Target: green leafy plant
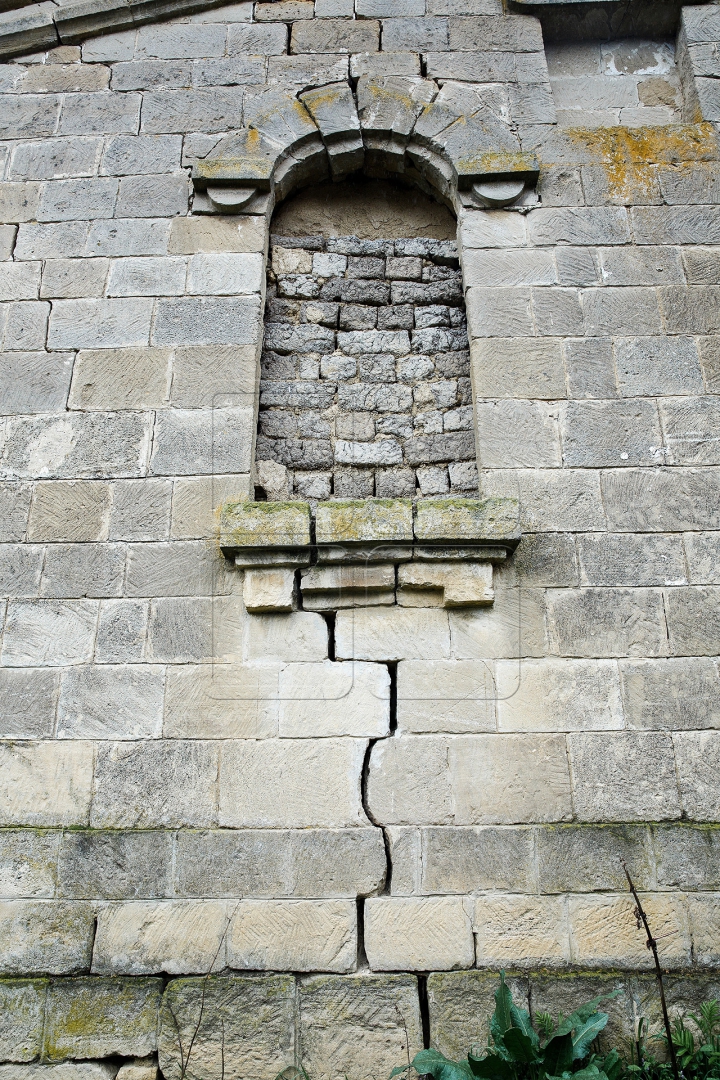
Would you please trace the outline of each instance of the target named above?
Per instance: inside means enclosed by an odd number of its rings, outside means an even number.
[[[420,1074],[430,1075],[436,1080],[540,1080],[562,1077],[577,1080],[620,1080],[624,1070],[619,1056],[615,1050],[602,1059],[592,1052],[592,1043],[607,1024],[608,1015],[597,1008],[601,1001],[616,997],[621,991],[596,998],[582,1006],[566,1018],[559,1017],[556,1024],[548,1014],[539,1014],[535,1030],[527,1012],[516,1007],[502,971],[495,996],[495,1011],[490,1022],[490,1043],[484,1053],[469,1052],[466,1061],[454,1062],[435,1049],[424,1050],[418,1053],[410,1064],[393,1070],[389,1080],[411,1068]]]
[[[680,1075],[687,1080],[720,1080],[720,1001],[711,1000],[700,1005],[699,1015],[692,1013],[676,1019],[671,1031],[672,1042]],[[632,1061],[626,1068],[626,1077],[630,1080],[672,1080],[673,1074],[671,1062],[661,1061],[647,1048],[650,1039],[661,1040],[667,1044],[667,1037],[663,1035],[646,1036],[646,1021],[640,1020]]]

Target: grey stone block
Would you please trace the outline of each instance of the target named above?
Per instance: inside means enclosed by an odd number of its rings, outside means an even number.
[[[174,541],[170,543],[147,543],[131,545],[128,550],[128,564],[125,591],[126,596],[158,597],[166,595],[209,596],[226,591],[224,562],[213,547],[202,541]]]
[[[578,590],[549,590],[547,594],[547,608],[549,632],[554,652],[562,656],[612,657],[617,656],[662,656],[668,654],[668,646],[661,590],[616,588],[586,588]]]
[[[41,185],[34,183],[1,183],[0,188],[0,213],[4,222],[13,223],[28,222],[36,217]]]
[[[59,108],[61,99],[54,95],[3,95],[2,123],[0,121],[0,138],[5,139],[40,138],[52,135],[56,133]]]
[[[268,80],[270,84],[302,83],[304,87],[321,86],[329,82],[343,81],[348,79],[349,59],[347,55],[310,54],[294,56],[269,56],[268,61]]]
[[[688,579],[691,584],[720,584],[720,535],[716,533],[688,533],[684,538],[685,548],[688,567]]]
[[[149,439],[149,421],[142,413],[67,413],[57,418],[50,416],[19,418],[8,422],[4,462],[7,474],[17,477],[35,476],[90,477],[136,476],[145,471]],[[78,530],[87,528],[85,522],[70,519],[66,511],[66,533],[52,538],[71,541],[78,539],[103,539],[92,535],[78,535]],[[43,434],[50,437],[47,455],[39,459],[33,454],[36,439]]]
[[[92,255],[120,256],[163,255],[167,253],[171,222],[166,219],[113,219],[112,222],[103,222],[91,223],[84,250],[81,254]]]
[[[109,265],[107,260],[102,258],[90,259],[53,259],[45,262],[40,291],[41,298],[70,299],[85,297],[100,297],[103,293]]]
[[[660,402],[660,415],[671,462],[680,465],[712,465],[720,463],[716,435],[720,413],[718,399],[714,397],[688,397]]]
[[[716,655],[720,654],[720,611],[717,606],[720,594],[715,586],[689,586],[666,590],[665,601],[671,654],[683,656],[695,656]]]
[[[663,733],[606,732],[602,733],[572,733],[567,736],[573,779],[573,799],[579,821],[657,821],[681,817],[681,808],[672,737]]]
[[[17,233],[17,229],[14,225],[4,224],[0,226],[0,259],[5,260],[10,260],[14,247]]]
[[[558,533],[524,533],[521,545],[514,554],[513,559],[501,567],[496,567],[494,572],[501,575],[500,580],[515,582],[525,587],[575,585],[579,584],[579,580],[574,537]]]
[[[5,301],[30,300],[37,299],[40,281],[40,265],[36,263],[13,263],[9,262],[0,265],[0,300]]]
[[[44,183],[37,215],[38,220],[47,222],[78,219],[85,220],[92,218],[109,218],[113,216],[116,201],[118,184],[114,178],[105,178],[58,180]]]
[[[480,468],[558,468],[561,463],[560,435],[557,418],[557,408],[542,402],[528,401],[500,400],[495,402],[478,402],[476,406],[477,440],[477,454]]]
[[[664,207],[641,207],[633,207],[630,212],[635,244],[710,244],[720,242],[720,207],[698,206]]]
[[[554,337],[577,337],[583,335],[583,315],[577,290],[553,288],[532,288],[533,311],[536,330],[539,335]]]
[[[46,980],[18,980],[4,979],[0,984],[0,1000],[2,1004],[0,1014],[4,1018],[0,1022],[0,1053],[4,1062],[29,1062],[39,1057],[42,1043],[42,1028],[47,984]]]
[[[531,297],[529,288],[494,288],[470,287],[466,296],[469,333],[471,338],[492,337],[531,337],[534,333],[530,302]]]
[[[163,295],[180,295],[184,293],[187,264],[184,258],[164,257],[160,258],[132,258],[115,260],[111,263],[107,289],[108,295],[121,297],[138,295],[154,296]],[[138,206],[138,211],[143,207]]]
[[[685,657],[651,660],[620,661],[620,671],[623,694],[623,708],[629,727],[662,730],[683,730],[720,726],[719,682],[718,671],[715,661],[705,657]]]
[[[58,135],[108,135],[124,133],[136,134],[139,126],[141,97],[136,94],[79,93],[66,95],[63,100],[58,128]]]
[[[377,21],[369,20],[348,21],[340,19],[325,19],[293,23],[290,42],[290,51],[295,54],[308,53],[355,53],[379,51],[379,40],[380,26]]]
[[[696,343],[690,338],[641,337],[637,338],[620,338],[615,343],[616,363],[621,396],[647,396],[677,394],[689,394],[701,392],[702,380]]]
[[[32,488],[17,481],[11,481],[0,484],[0,542],[11,542],[25,539],[28,518],[32,493]]]
[[[646,334],[661,333],[662,328],[655,290],[635,287],[618,288],[586,289],[581,296],[587,336],[633,336],[641,327]]]
[[[185,410],[174,409],[157,415],[151,470],[156,475],[191,475],[233,473],[250,473],[252,448],[254,413],[249,409]]]
[[[530,892],[534,886],[534,838],[532,829],[513,828],[509,829],[461,827],[424,828],[421,832],[421,865],[420,892],[426,894],[463,894],[489,889],[496,889],[514,892]]]
[[[475,460],[475,454],[474,439],[471,432],[453,432],[441,435],[422,436],[407,440],[403,448],[405,461],[410,465],[416,466],[434,462]]]
[[[446,50],[450,46],[447,19],[435,17],[430,18],[412,17],[391,17],[383,19],[383,48],[392,51],[406,51],[418,53],[439,52]],[[405,12],[397,9],[396,4],[396,10],[385,14],[394,16],[421,15],[425,12]],[[403,6],[413,6],[405,0]],[[420,6],[424,6],[424,0],[420,0]],[[419,0],[414,0],[416,7]]]
[[[148,617],[148,604],[140,601],[120,600],[101,603],[95,652],[95,659],[98,664],[139,662],[144,659],[144,649]]]
[[[48,334],[48,347],[52,349],[73,348],[77,349],[110,348],[147,345],[149,340],[153,303],[151,299],[143,298],[120,299],[59,300],[53,305]]]
[[[252,24],[236,24],[228,27],[227,54],[232,57],[240,56],[245,54],[266,56],[283,54],[287,52],[287,45],[288,35],[286,26],[280,23],[262,25]]]
[[[612,339],[592,338],[583,340],[567,341],[564,347],[569,396],[573,398],[593,398],[606,399],[616,397],[618,393],[616,379]]]
[[[139,60],[154,59],[203,58],[224,55],[227,32],[226,27],[220,22],[216,24],[201,24],[189,22],[141,27],[138,31],[135,48],[135,58]]]
[[[663,444],[655,401],[633,399],[632,400],[603,402],[598,401],[568,402],[562,418],[564,462],[569,466],[590,467],[627,467],[640,464],[649,465],[658,464],[658,450]]]
[[[43,600],[31,602],[14,602],[9,605],[2,647],[2,663],[8,666],[25,667],[50,667],[82,664],[91,662],[97,616],[97,602],[84,600],[62,602]]]
[[[27,301],[14,303],[8,305],[3,347],[6,352],[44,350],[48,336],[48,319],[50,305],[44,302]]]
[[[44,556],[44,548],[40,546],[20,544],[2,544],[0,548],[0,593],[6,597],[33,597],[39,594],[40,575]]]
[[[205,61],[196,61],[193,65],[193,84],[197,87],[202,87],[216,85],[227,86],[231,85],[262,84],[266,83],[266,60],[264,56],[252,56],[242,55],[237,57]]]
[[[217,745],[210,742],[173,740],[167,741],[103,744],[98,745],[95,773],[95,790],[90,823],[93,828],[177,828],[183,826],[206,827],[214,823],[216,816],[216,787],[219,751]]]
[[[73,379],[68,404],[71,409],[96,410],[149,409],[162,407],[167,401],[170,378],[170,350],[145,348],[135,349],[115,349],[83,350],[77,355],[73,372]],[[174,260],[125,260],[113,264],[113,269],[136,263],[176,262]]]
[[[505,83],[514,81],[516,74],[514,52],[497,51],[460,52],[429,52],[425,54],[426,72],[428,77],[433,79],[454,80],[482,83]]]
[[[208,599],[182,598],[160,598],[152,603],[150,612],[148,652],[156,662],[181,663],[207,660],[212,654],[212,601]]]
[[[657,826],[651,828],[652,845],[655,853],[658,886],[667,888],[689,890],[717,889],[720,884],[720,836],[715,828],[698,828],[691,825]]]
[[[164,689],[164,671],[160,667],[142,665],[122,667],[81,667],[62,675],[58,705],[57,736],[61,738],[104,739],[153,739],[161,735]]]
[[[431,972],[427,984],[431,1046],[455,1060],[462,1060],[472,1045],[485,1046],[490,1037],[489,1021],[495,1007],[494,996],[498,983],[497,974],[477,971]],[[511,975],[507,982],[516,1005],[527,1010],[529,1006],[528,984],[526,979]]]
[[[679,250],[667,247],[600,250],[603,283],[609,286],[646,286],[684,284],[684,280]]]
[[[70,255],[79,256],[83,254],[88,231],[88,222],[68,222],[49,224],[33,224],[21,225],[18,231],[14,254],[15,259],[57,258]]]
[[[171,172],[180,167],[182,146],[181,136],[173,135],[139,136],[118,135],[108,140],[104,151],[100,168],[101,175],[130,175]],[[128,216],[138,216],[133,213]]]
[[[677,763],[677,772],[684,816],[692,821],[705,822],[717,822],[720,806],[715,779],[720,758],[720,741],[715,731],[677,733],[673,738]]]
[[[137,176],[125,176],[120,181],[116,211],[117,216],[150,218],[163,216],[167,217],[188,213],[189,189],[186,173],[168,173],[148,174]]]
[[[143,97],[143,105],[141,129],[142,133],[161,134],[201,131],[206,133],[223,132],[240,126],[244,88],[213,88],[205,89],[154,91],[147,92]]]
[[[260,334],[260,297],[239,297],[233,298],[211,297],[187,297],[158,300],[152,343],[158,345],[172,344],[193,345],[227,344],[242,345],[255,344]]]
[[[118,91],[141,90],[151,91],[155,90],[186,89],[193,85],[193,62],[189,60],[147,60],[115,63],[112,68],[112,89]],[[136,171],[157,171],[152,162],[147,163],[151,166],[145,170],[140,167]],[[115,171],[103,169],[102,171]]]
[[[602,477],[602,490],[610,529],[628,531],[673,531],[715,529],[720,528],[720,471],[707,466],[702,469],[673,469],[633,470],[625,474],[614,471],[604,473]]]
[[[140,480],[117,481],[112,487],[112,501],[109,530],[109,539],[132,541],[161,540],[168,538],[172,489],[170,481],[158,479],[149,478]]]
[[[102,142],[99,138],[57,138],[18,144],[14,149],[8,172],[8,179],[21,181],[62,179],[72,176],[93,176]]]
[[[100,597],[117,596],[122,594],[125,566],[125,547],[119,544],[80,543],[76,544],[53,544],[46,551],[40,595],[53,598]]]
[[[495,250],[477,250],[469,249],[463,256],[463,280],[466,287],[471,285],[486,286],[551,285],[557,283],[557,273],[553,256],[550,251],[520,250],[499,251]]]
[[[596,828],[585,826],[542,827],[536,830],[538,874],[538,887],[541,894],[591,892],[598,890],[622,890],[628,885],[620,859],[624,859],[636,885],[640,890],[653,888],[653,854],[648,831],[645,827],[622,826]]]
[[[712,248],[694,248],[690,247],[681,251],[688,285],[715,285],[720,284],[720,253]]]
[[[44,1034],[44,1057],[50,1061],[61,1061],[66,1059],[101,1058],[116,1055],[143,1057],[157,1048],[157,1018],[163,984],[161,979],[79,978],[52,981],[48,989]]]
[[[44,669],[9,669],[0,670],[0,700],[2,704],[2,719],[0,723],[0,733],[3,738],[19,738],[34,739],[53,736],[57,690],[57,678],[54,672]],[[8,897],[10,892],[3,892]]]
[[[75,974],[89,969],[92,951],[92,942],[94,931],[94,915],[91,904],[46,900],[16,900],[0,902],[0,926],[5,944],[0,961],[0,968],[5,975],[22,975],[40,973],[51,975]]]
[[[70,899],[90,899],[117,900],[172,896],[172,869],[173,833],[155,830],[139,831],[106,831],[70,831],[63,834],[57,865],[58,895]]]
[[[626,210],[619,207],[570,207],[568,208],[536,208],[528,217],[528,236],[533,244],[540,246],[562,243],[577,245],[612,245],[629,243],[630,237]]]
[[[655,536],[624,534],[597,534],[578,537],[578,552],[580,563],[582,585],[614,585],[637,586],[686,584],[686,576],[684,555],[680,536]]]

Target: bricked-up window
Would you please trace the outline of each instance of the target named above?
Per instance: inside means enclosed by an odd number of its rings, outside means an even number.
[[[332,232],[355,225],[354,235],[298,234],[294,226],[327,225],[323,218],[282,214],[271,237],[256,458],[259,495],[269,498],[419,497],[451,493],[474,495],[477,487],[467,333],[461,274],[454,240],[436,234],[454,230],[454,222],[423,230],[436,236],[397,236],[404,226],[398,215],[381,215],[380,225],[390,237],[378,235],[367,219],[367,207],[383,188],[376,182],[357,194],[365,213],[339,213]],[[432,214],[450,215],[440,206]]]

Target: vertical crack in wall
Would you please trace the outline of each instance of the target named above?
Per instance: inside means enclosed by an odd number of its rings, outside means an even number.
[[[418,996],[422,1033],[423,1045],[423,1049],[430,1049],[430,1023],[429,1006],[427,988],[427,975],[418,975]]]
[[[332,661],[336,661],[336,642],[335,638],[336,616],[336,612],[322,612],[320,613],[326,624],[328,632],[328,658]]]

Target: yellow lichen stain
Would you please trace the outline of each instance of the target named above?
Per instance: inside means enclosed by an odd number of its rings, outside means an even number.
[[[708,123],[655,127],[628,128],[619,126],[593,129],[581,128],[568,129],[565,133],[573,142],[583,145],[605,170],[608,180],[608,194],[613,198],[628,202],[639,201],[651,195],[655,184],[655,166],[717,160],[719,155],[718,143],[712,125]]]

